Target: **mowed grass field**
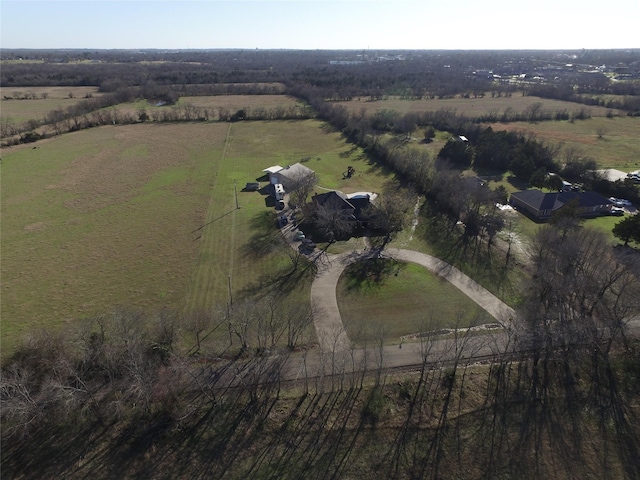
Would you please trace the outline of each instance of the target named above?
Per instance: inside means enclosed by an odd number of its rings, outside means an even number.
[[[382,329],[386,342],[397,343],[401,336],[415,334],[442,328],[463,327],[491,322],[492,317],[450,283],[418,265],[412,264],[394,263],[380,281],[363,281],[361,276],[356,273],[361,267],[357,265],[348,267],[340,278],[337,289],[338,303],[349,339],[362,343],[369,335],[369,342],[372,334],[375,339]]]
[[[76,104],[84,99],[86,95],[99,96],[98,87],[3,87],[0,93],[0,122],[12,124],[22,123],[32,119],[37,120],[44,117],[53,110],[60,108],[64,109]],[[34,94],[38,98],[22,99],[16,99],[27,94]],[[41,98],[44,93],[48,98]],[[10,100],[4,97],[12,97]]]
[[[198,310],[212,304],[224,305],[230,298],[229,286],[230,282],[232,300],[236,301],[251,292],[260,291],[275,277],[291,267],[287,255],[275,255],[267,244],[277,241],[268,232],[275,232],[276,217],[269,198],[256,192],[241,192],[244,185],[263,176],[262,170],[273,165],[285,166],[307,158],[304,164],[317,173],[320,184],[342,189],[347,192],[366,190],[379,191],[389,175],[371,167],[361,152],[346,144],[339,134],[323,129],[321,122],[309,121],[243,122],[227,124],[227,143],[220,155],[220,167],[215,177],[204,227],[196,234],[201,245],[186,303],[189,310]],[[348,165],[352,165],[362,173],[342,182],[342,172],[346,171]],[[239,210],[236,208],[235,189],[238,193]]]
[[[271,252],[256,240],[256,232],[271,232],[264,240],[271,241],[276,231],[274,211],[260,192],[241,192],[243,185],[262,176],[262,170],[270,165],[294,163],[302,158],[314,158],[305,163],[317,172],[323,185],[338,185],[348,190],[379,190],[388,175],[368,165],[366,158],[318,121],[170,124],[144,124],[98,128],[77,132],[2,152],[2,347],[5,355],[21,335],[40,326],[55,326],[110,312],[116,306],[154,311],[163,308],[191,310],[206,309],[228,302],[230,279],[234,301],[260,289],[262,282],[282,270],[290,260],[283,253]],[[351,164],[361,173],[347,183],[341,183],[342,173]],[[236,209],[234,181],[237,185],[240,209]]]

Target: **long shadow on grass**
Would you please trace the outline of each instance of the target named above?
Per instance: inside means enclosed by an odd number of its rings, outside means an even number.
[[[347,284],[346,287],[348,291],[355,292],[367,290],[373,287],[380,287],[384,284],[385,280],[393,275],[397,276],[400,271],[405,268],[406,264],[392,259],[378,258],[370,258],[355,263],[347,267],[345,274]]]
[[[225,213],[206,223],[194,230],[190,233],[194,234],[198,233],[206,227],[227,216],[234,212],[237,209],[233,209]]]
[[[254,216],[250,221],[250,227],[253,234],[242,247],[242,252],[244,256],[257,259],[263,258],[272,253],[282,244],[282,234],[276,227],[276,217],[272,211],[262,211]]]
[[[476,280],[495,294],[505,294],[512,295],[516,288],[509,275],[515,265],[514,261],[507,267],[503,254],[495,244],[490,251],[485,241],[476,242],[464,236],[460,229],[445,215],[437,210],[433,205],[425,205],[421,214],[427,218],[422,227],[417,233],[434,248],[434,256],[452,265]]]
[[[255,281],[248,284],[240,293],[244,296],[254,296],[258,298],[265,296],[271,293],[278,293],[282,295],[287,295],[290,293],[309,277],[314,277],[316,270],[316,265],[305,261],[297,266],[288,266],[272,273],[258,277]]]

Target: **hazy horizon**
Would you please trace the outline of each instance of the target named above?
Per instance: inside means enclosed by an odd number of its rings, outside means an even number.
[[[563,2],[541,0],[535,4],[518,4],[505,0],[491,0],[482,4],[466,0],[456,2],[407,0],[263,1],[213,1],[137,0],[58,1],[4,0],[0,3],[1,47],[5,49],[119,49],[200,50],[233,49],[296,50],[544,50],[625,49],[640,47],[636,23],[640,15],[640,3],[636,0],[613,0],[607,10],[573,0]]]

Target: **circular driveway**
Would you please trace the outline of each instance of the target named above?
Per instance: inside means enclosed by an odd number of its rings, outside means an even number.
[[[336,255],[328,255],[325,263],[319,264],[316,277],[311,287],[311,300],[314,323],[320,346],[323,352],[342,351],[349,348],[350,342],[343,325],[336,297],[336,289],[339,278],[348,265],[371,257],[368,251],[347,253]],[[455,286],[503,325],[507,326],[515,317],[515,311],[487,290],[453,266],[434,257],[423,253],[404,249],[389,248],[385,250],[385,254],[397,260],[414,263],[422,266],[435,273]]]

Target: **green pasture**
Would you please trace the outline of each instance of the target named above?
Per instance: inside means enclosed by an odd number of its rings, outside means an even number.
[[[152,310],[169,308],[187,311],[206,309],[229,302],[229,285],[234,302],[267,290],[292,267],[288,255],[274,247],[278,234],[275,225],[275,211],[268,203],[267,197],[257,192],[241,192],[245,184],[263,176],[262,169],[276,164],[287,165],[307,158],[305,164],[316,171],[322,184],[350,191],[367,190],[379,191],[388,176],[321,123],[320,121],[270,122],[144,124],[90,129],[3,151],[2,165],[2,344],[9,350],[19,336],[39,326],[62,325],[80,318],[109,313],[114,306]],[[300,277],[299,287],[289,285],[293,296],[308,299],[308,277]],[[344,182],[341,175],[352,164],[359,174]],[[240,208],[236,208],[235,190]]]
[[[201,224],[209,195],[210,180],[215,174],[216,162],[211,162],[212,153],[224,147],[224,125],[191,125],[188,132],[181,126],[137,126],[95,128],[38,143],[37,148],[18,147],[4,153],[2,163],[2,341],[4,349],[10,347],[20,335],[40,326],[60,325],[81,318],[107,313],[116,305],[153,310],[181,307],[198,247],[190,232]]]
[[[441,110],[448,110],[472,118],[493,113],[500,114],[509,111],[515,113],[523,113],[533,105],[539,103],[543,104],[541,111],[547,113],[566,112],[570,114],[584,110],[588,114],[595,117],[604,117],[612,109],[596,106],[588,106],[572,102],[542,98],[531,96],[524,96],[519,93],[515,94],[510,97],[505,96],[492,98],[489,92],[484,97],[470,98],[424,99],[417,100],[413,99],[405,99],[395,96],[390,96],[385,99],[376,101],[370,101],[362,97],[350,101],[337,103],[344,106],[352,112],[360,112],[363,108],[366,112],[371,113],[382,110],[389,110],[396,111],[401,114],[425,112]]]
[[[50,98],[46,99],[14,100],[2,100],[0,111],[0,120],[2,123],[15,124],[21,124],[30,120],[42,120],[52,111],[58,109],[63,109],[76,104],[84,99],[72,98]]]
[[[368,269],[362,264],[355,264],[348,267],[340,278],[337,289],[338,304],[348,337],[357,342],[378,338],[382,330],[386,342],[397,343],[401,336],[443,328],[461,328],[491,322],[492,317],[450,283],[418,265],[401,263],[383,259],[378,266],[370,265]]]
[[[190,310],[197,310],[211,304],[222,304],[254,292],[261,292],[275,285],[274,281],[289,270],[291,263],[286,255],[274,253],[273,245],[277,242],[276,218],[270,197],[254,192],[241,192],[245,184],[260,179],[266,184],[262,170],[273,165],[285,166],[303,160],[304,164],[315,171],[321,184],[350,191],[370,190],[379,191],[387,177],[384,173],[372,168],[359,150],[355,151],[343,141],[339,134],[322,129],[319,121],[261,122],[240,122],[224,125],[227,130],[227,140],[223,149],[214,160],[220,165],[212,181],[211,196],[203,228],[196,232],[200,248],[186,304]],[[350,164],[362,173],[342,182],[342,173]],[[240,208],[236,208],[235,190]]]

